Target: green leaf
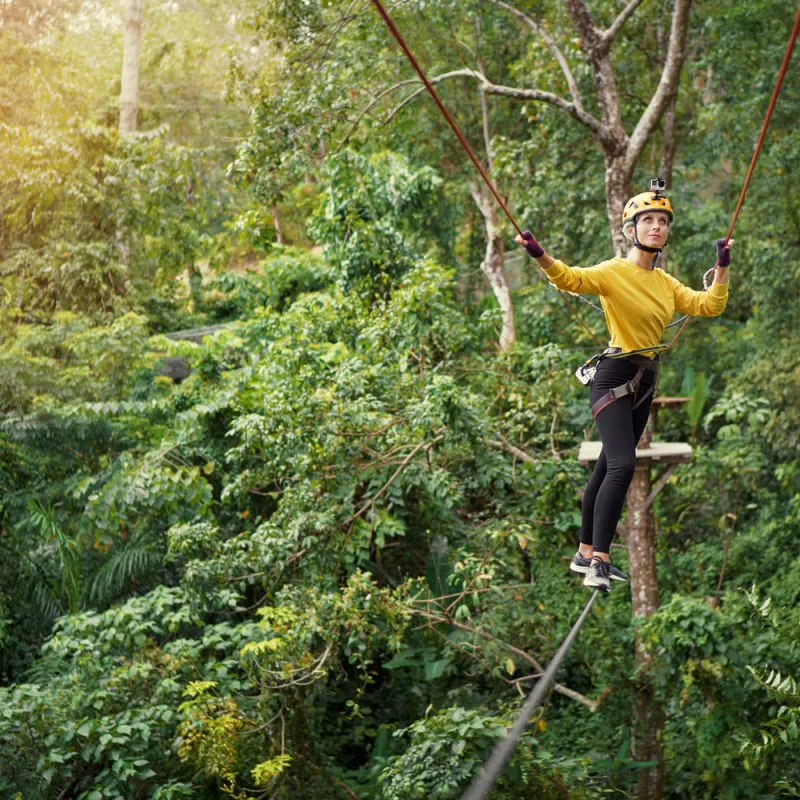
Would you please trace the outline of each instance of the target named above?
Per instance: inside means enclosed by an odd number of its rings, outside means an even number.
[[[429,681],[435,680],[441,677],[450,663],[449,659],[445,658],[433,661],[431,660],[425,660],[424,665],[424,669],[425,679]]]

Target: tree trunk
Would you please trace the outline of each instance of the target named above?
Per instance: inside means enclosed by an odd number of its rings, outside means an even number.
[[[676,122],[675,118],[676,114],[677,94],[674,94],[671,98],[667,108],[664,114],[664,130],[662,156],[659,168],[659,176],[665,179],[667,188],[672,188],[672,182],[674,159],[676,151]]]
[[[664,767],[663,732],[665,717],[662,707],[655,702],[652,684],[646,683],[638,689],[634,708],[632,754],[635,760],[641,762],[656,762],[656,766],[649,767],[640,771],[633,793],[636,800],[661,800],[664,796]]]
[[[141,35],[141,27],[143,0],[128,0],[125,24],[125,30],[119,111],[119,133],[123,135],[135,132],[137,128],[139,90],[139,62]]]
[[[634,194],[631,182],[631,176],[624,167],[624,154],[620,155],[605,151],[605,187],[607,216],[615,253],[618,256],[622,256],[627,249],[627,243],[622,233],[621,218],[625,203]]]
[[[673,167],[676,150],[676,113],[677,93],[672,96],[664,113],[664,127],[662,157],[659,167],[659,176],[665,179],[668,191],[672,188]],[[669,253],[665,252],[659,258],[661,268],[668,272],[674,272],[669,263]]]
[[[628,494],[627,503],[628,512],[627,539],[631,576],[632,609],[634,616],[649,617],[659,608],[659,592],[657,580],[654,535],[655,524],[650,509],[643,508],[645,501],[651,490],[650,467],[649,463],[637,464]],[[640,655],[640,649],[637,642],[637,659]]]
[[[493,200],[483,185],[472,184],[470,188],[472,196],[484,219],[487,241],[485,254],[481,269],[488,279],[502,313],[502,325],[499,341],[501,350],[509,348],[516,342],[514,314],[510,290],[503,271],[504,244],[501,227]]]
[[[601,30],[592,17],[584,0],[563,0],[565,7],[580,38],[582,50],[591,69],[597,102],[600,110],[600,128],[592,130],[603,149],[606,171],[605,180],[608,218],[615,250],[620,255],[625,245],[620,223],[624,202],[633,194],[631,181],[634,169],[647,140],[667,108],[673,108],[681,70],[685,58],[689,16],[692,0],[675,0],[665,58],[658,87],[630,136],[626,132],[622,120],[620,100],[610,56],[610,49],[616,35],[627,17],[625,10],[609,30]],[[634,6],[629,3],[626,10]]]
[[[202,280],[202,272],[191,262],[187,267],[186,271],[190,297],[191,308],[194,313],[199,313],[202,309],[203,303]]]
[[[128,0],[125,22],[125,34],[124,39],[118,131],[120,138],[133,133],[137,130],[139,84],[139,69],[143,0]],[[117,212],[116,227],[116,243],[121,263],[127,269],[130,259],[130,246],[122,221],[121,207]]]
[[[637,617],[646,618],[653,614],[660,604],[655,555],[655,522],[650,507],[644,507],[652,488],[649,462],[637,463],[627,499],[628,514],[626,543],[628,548],[633,614]],[[645,669],[640,673],[643,677],[637,691],[633,715],[632,756],[638,762],[655,762],[655,766],[640,771],[635,791],[636,800],[662,800],[664,788],[663,728],[665,720],[663,709],[657,703]],[[637,667],[646,667],[650,662],[650,655],[644,648],[637,633],[635,641],[635,654]],[[649,445],[649,431],[647,429],[640,446]]]
[[[276,243],[282,245],[285,243],[281,219],[278,206],[276,203],[272,209],[273,224],[276,235]]]

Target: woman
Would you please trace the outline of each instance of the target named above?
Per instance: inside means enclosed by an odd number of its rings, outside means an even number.
[[[585,574],[584,585],[609,592],[611,580],[626,581],[627,577],[611,563],[609,552],[635,466],[635,448],[646,424],[655,387],[661,338],[675,311],[694,316],[719,316],[727,304],[730,248],[734,241],[718,240],[714,280],[708,292],[693,291],[655,265],[666,243],[674,215],[670,200],[659,191],[648,191],[629,199],[622,214],[622,231],[631,246],[625,258],[615,258],[590,268],[571,268],[547,255],[528,230],[515,238],[539,264],[553,284],[563,290],[600,296],[610,334],[609,349],[600,357],[590,390],[590,398],[602,445],[601,453],[584,492],[580,546],[569,567],[573,571]]]

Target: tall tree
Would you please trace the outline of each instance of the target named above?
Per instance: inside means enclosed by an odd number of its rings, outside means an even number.
[[[546,104],[578,122],[602,155],[607,218],[612,241],[618,252],[624,246],[619,223],[624,202],[633,192],[633,173],[647,142],[677,94],[685,54],[691,0],[675,0],[668,22],[667,51],[644,57],[643,63],[630,63],[639,56],[624,48],[618,59],[612,58],[612,49],[643,0],[633,0],[605,26],[584,0],[563,0],[543,6],[537,18],[502,0],[486,0],[442,8],[425,4],[425,18],[398,10],[398,27],[404,31],[435,85],[465,80],[478,82],[480,93],[458,95],[458,117],[470,138],[489,137],[491,117],[504,120],[503,131],[514,125],[506,108],[487,108],[486,97],[506,98],[529,104]],[[378,126],[392,121],[422,151],[430,144],[432,125],[440,139],[445,129],[420,108],[414,119],[401,114],[424,91],[415,79],[406,78],[396,52],[384,48],[368,7],[357,13],[353,4],[288,4],[266,3],[260,29],[266,38],[282,47],[286,57],[279,83],[282,103],[270,105],[272,129],[281,126],[274,113],[290,131],[293,155],[305,137],[309,151],[314,138],[341,139],[341,131],[363,123],[372,135]],[[467,179],[484,223],[487,246],[482,266],[503,312],[501,344],[506,347],[516,339],[512,305],[502,266],[502,228],[488,193]],[[290,124],[301,107],[306,112],[338,83],[339,92],[313,122]],[[268,173],[273,187],[276,173],[298,161],[279,153],[252,170]],[[530,124],[527,129],[514,128],[510,136],[520,143],[533,143],[537,128]],[[635,88],[638,97],[650,96],[643,110],[635,115],[627,98]],[[624,66],[630,77],[623,91],[618,88],[617,67]],[[358,53],[369,54],[369,71],[353,65]],[[376,89],[377,74],[402,77]],[[252,155],[254,142],[265,139],[264,132],[254,132],[247,147]],[[262,86],[262,103],[275,96],[274,91]],[[314,85],[322,72],[327,75],[326,90]],[[528,84],[546,81],[551,87],[541,90]],[[527,41],[514,24],[535,35]],[[396,105],[390,99],[398,93],[404,95]],[[256,124],[264,122],[266,115],[257,115]],[[491,152],[487,152],[486,166],[491,166]],[[375,116],[380,109],[386,110],[384,118]],[[502,31],[506,38],[500,41],[495,32]],[[461,171],[458,181],[468,177]]]
[[[136,131],[139,106],[139,69],[143,0],[128,0],[125,22],[125,31],[121,83],[119,123],[119,133],[123,135],[132,133]]]
[[[675,0],[671,18],[669,38],[658,84],[645,108],[629,132],[623,120],[623,106],[611,53],[613,46],[624,26],[643,0],[631,0],[607,28],[600,25],[584,0],[562,0],[578,40],[584,63],[590,68],[594,90],[591,102],[587,101],[563,48],[549,32],[546,22],[540,22],[503,0],[486,0],[511,14],[531,30],[553,57],[568,88],[567,97],[554,91],[496,84],[479,68],[455,70],[437,77],[437,81],[459,77],[479,80],[482,93],[523,101],[533,101],[550,104],[579,122],[602,150],[605,164],[605,186],[607,215],[612,238],[618,253],[623,248],[623,240],[619,222],[625,201],[633,194],[632,181],[634,169],[650,136],[676,96],[681,72],[685,58],[691,0]],[[662,60],[654,54],[651,64],[656,65]],[[599,109],[599,114],[589,111],[593,104]]]

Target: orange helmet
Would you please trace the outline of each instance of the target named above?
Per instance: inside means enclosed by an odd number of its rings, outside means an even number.
[[[638,215],[646,211],[659,210],[666,213],[671,224],[674,218],[674,212],[670,200],[659,192],[651,191],[638,194],[631,198],[625,205],[622,216],[622,225],[624,229],[629,222],[633,223]]]

